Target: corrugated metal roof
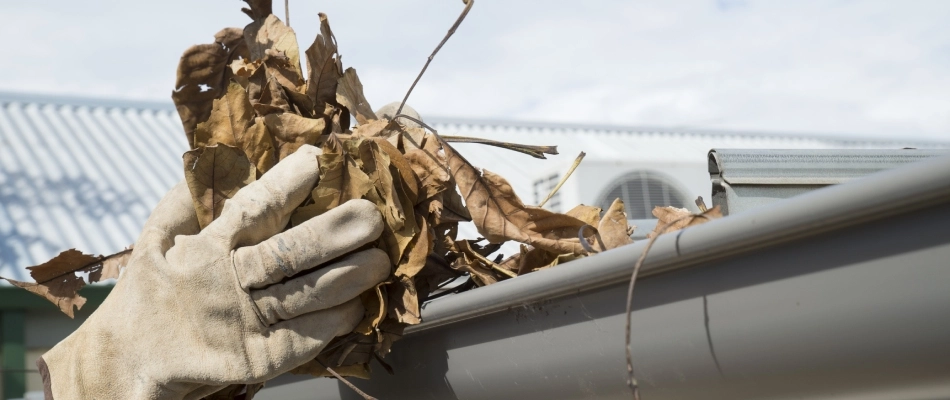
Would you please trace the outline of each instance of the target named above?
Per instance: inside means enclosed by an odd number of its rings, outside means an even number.
[[[16,95],[0,95],[0,276],[27,279],[23,267],[40,263],[63,250],[75,247],[87,252],[110,253],[122,249],[134,241],[150,211],[169,188],[182,177],[181,154],[188,148],[174,107],[148,103],[118,102]]]
[[[145,102],[0,93],[0,275],[25,280],[24,267],[46,261],[58,252],[73,247],[93,253],[111,253],[133,243],[149,213],[164,193],[182,177],[181,155],[188,147],[172,102]],[[474,164],[504,175],[528,203],[533,181],[543,171],[570,163],[579,151],[586,151],[590,160],[623,160],[632,158],[662,162],[703,160],[709,148],[950,148],[950,143],[911,142],[895,140],[877,141],[715,131],[680,131],[668,129],[533,123],[505,121],[426,118],[440,132],[530,144],[558,145],[562,154],[543,161],[493,147],[459,144],[459,149]]]

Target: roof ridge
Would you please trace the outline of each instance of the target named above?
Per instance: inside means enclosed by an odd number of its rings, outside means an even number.
[[[65,106],[100,108],[115,109],[113,108],[124,109],[153,110],[175,111],[176,109],[170,98],[168,101],[127,99],[69,95],[61,95],[37,93],[12,92],[0,91],[0,105],[11,103],[40,104],[47,104]]]

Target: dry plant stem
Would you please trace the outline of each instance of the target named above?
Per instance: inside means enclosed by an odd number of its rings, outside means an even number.
[[[650,239],[637,261],[632,272],[628,289],[626,307],[625,347],[628,375],[628,386],[632,389],[633,400],[639,400],[638,384],[634,375],[632,356],[631,342],[630,338],[631,334],[632,312],[632,297],[636,280],[639,272],[648,253],[657,238],[665,234],[670,227],[681,221],[691,218],[709,218],[703,215],[687,215],[665,224],[661,229],[659,234]]]
[[[506,149],[523,153],[539,159],[546,159],[544,154],[557,155],[557,146],[538,146],[496,141],[488,139],[460,136],[441,135],[443,139],[448,142],[465,143],[474,143],[488,145]]]
[[[582,151],[575,159],[572,165],[566,173],[548,195],[539,203],[538,207],[542,207],[553,197],[566,181],[572,174],[580,164],[586,155],[586,153]]]
[[[516,278],[517,274],[514,273],[501,267],[495,263],[480,254],[476,252],[472,252],[472,256],[473,255],[482,262],[491,266],[491,268],[498,272],[503,274],[510,278]]]
[[[290,27],[289,10],[289,0],[285,0],[284,2],[285,8],[285,22],[287,27]]]
[[[520,152],[526,154],[531,155],[537,158],[545,159],[544,154],[557,154],[556,150],[556,146],[534,146],[503,142],[498,142],[487,139],[474,138],[455,136],[448,136],[440,135],[435,129],[419,119],[402,114],[397,114],[392,119],[404,118],[416,123],[432,132],[440,141],[447,142],[474,143],[485,144]]]
[[[704,213],[709,210],[708,209],[702,197],[703,196],[698,196],[695,202],[700,211],[700,212]]]
[[[434,57],[441,48],[454,33],[458,27],[462,22],[474,4],[474,0],[463,0],[463,3],[466,5],[462,12],[443,39],[428,58],[422,69],[410,87],[395,114],[400,114],[409,96],[416,85],[424,74],[427,68],[434,58]]]
[[[323,367],[332,374],[332,375],[345,384],[351,389],[360,395],[366,400],[378,400],[362,391],[354,385],[347,380],[341,376],[331,368],[327,366]]]
[[[423,122],[422,120],[402,114],[398,114],[393,117],[394,120],[398,118],[404,118],[416,123],[432,132],[435,137],[441,142],[445,142],[442,136],[432,127]]]

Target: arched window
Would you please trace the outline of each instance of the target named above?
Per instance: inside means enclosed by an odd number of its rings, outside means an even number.
[[[628,173],[615,180],[610,184],[599,198],[598,205],[606,210],[615,199],[619,198],[624,202],[627,214],[629,219],[653,219],[652,211],[655,206],[672,206],[682,208],[687,208],[687,197],[678,188],[673,179],[655,172],[642,170]]]

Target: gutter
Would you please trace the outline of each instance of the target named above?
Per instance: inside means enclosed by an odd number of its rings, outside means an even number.
[[[940,204],[950,203],[950,157],[938,157],[901,168],[885,171],[843,184],[808,193],[792,199],[777,202],[672,234],[661,236],[653,246],[640,272],[642,278],[754,252],[758,250],[822,233],[864,224]],[[646,245],[646,240],[634,244],[542,271],[433,301],[423,306],[423,323],[406,328],[406,336],[445,325],[533,303],[628,281],[633,261],[638,258]]]

